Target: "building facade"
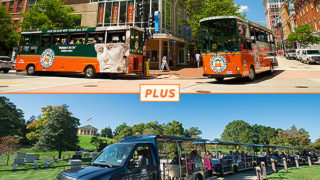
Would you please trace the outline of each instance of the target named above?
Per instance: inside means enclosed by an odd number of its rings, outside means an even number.
[[[65,0],[65,4],[71,6],[72,6],[76,9],[75,10],[74,14],[79,14],[81,17],[81,21],[76,23],[77,25],[81,26],[96,27],[97,13],[98,5],[97,1],[89,0]]]
[[[0,0],[0,5],[5,7],[7,11],[11,13],[12,20],[12,28],[15,29],[20,32],[22,30],[21,27],[18,26],[20,22],[24,21],[23,20],[22,13],[25,13],[27,9],[27,6],[28,0]]]
[[[314,34],[318,36],[320,36],[320,0],[292,0],[293,6],[294,4],[295,12],[296,16],[297,26],[304,24],[309,24],[314,30]],[[320,48],[320,45],[318,44],[317,45],[313,45],[309,48]]]
[[[97,133],[98,129],[90,125],[85,125],[87,126],[79,127],[78,132],[79,135],[97,135]]]
[[[267,28],[272,30],[274,32],[275,36],[275,40],[277,43],[281,43],[282,41],[281,36],[279,36],[279,33],[275,33],[280,30],[278,29],[277,28],[278,24],[281,23],[280,10],[281,5],[286,1],[284,0],[263,0],[263,4],[265,9],[266,22]]]
[[[186,65],[190,63],[189,52],[193,51],[193,46],[189,44],[186,38],[190,37],[188,27],[185,23],[186,19],[186,8],[181,0],[98,0],[91,0],[88,4],[97,3],[96,13],[95,19],[95,24],[82,24],[83,25],[95,26],[100,27],[129,25],[143,28],[143,21],[138,10],[137,5],[147,3],[146,15],[153,18],[156,11],[160,12],[160,25],[159,32],[155,33],[155,27],[153,26],[148,27],[147,30],[153,34],[153,40],[148,41],[147,46],[147,58],[150,62],[150,66],[152,69],[160,67],[162,57],[165,55],[169,61],[169,64],[173,66],[180,65]]]
[[[294,31],[294,27],[296,27],[295,21],[294,18],[295,11],[294,6],[291,2],[290,0],[286,0],[281,6],[280,8],[280,12],[282,33],[282,42],[284,47],[285,45],[285,49],[292,47],[290,46],[292,45],[288,45],[287,40],[288,36]]]

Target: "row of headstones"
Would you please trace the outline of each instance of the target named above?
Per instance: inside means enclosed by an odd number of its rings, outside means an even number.
[[[38,162],[39,158],[39,154],[35,154],[27,153],[27,156],[26,153],[20,153],[16,154],[15,152],[15,156],[13,156],[13,162],[14,160],[13,166],[13,170],[14,170],[18,169],[18,165],[24,165],[25,161],[24,162],[24,157],[26,157],[26,163],[34,163],[34,169],[38,169],[39,167]],[[45,168],[49,167],[48,162],[48,158],[45,158],[43,167]],[[55,162],[55,155],[57,155],[57,152],[56,154],[52,156],[52,158],[49,162],[49,164],[53,164],[53,162]],[[74,153],[82,158],[83,153],[80,151]],[[88,152],[84,154],[85,159],[86,159],[91,155]],[[97,152],[93,152],[92,155],[93,159],[94,158],[99,154]],[[62,154],[62,159],[64,160],[66,156],[67,153],[65,151],[63,155]],[[69,160],[69,163],[72,167],[72,161]],[[69,153],[68,155],[68,159],[70,159],[71,155]],[[61,160],[58,158],[56,161],[56,162],[60,162]],[[47,152],[47,154],[49,157],[52,155]],[[1,155],[0,158],[0,162],[1,164],[2,157]],[[76,165],[78,166],[77,162],[79,161],[76,161]],[[18,158],[15,157],[16,155]],[[82,165],[82,160],[81,163]]]
[[[256,170],[257,180],[267,179],[267,174],[265,162],[261,162],[261,167],[256,167]],[[275,161],[272,157],[271,160],[272,171],[275,173],[277,172]],[[283,163],[284,169],[288,170],[287,159],[285,158],[283,158]],[[298,158],[296,156],[295,161],[296,167],[298,168],[300,167]],[[312,166],[312,162],[310,157],[308,157],[308,162],[309,166]]]

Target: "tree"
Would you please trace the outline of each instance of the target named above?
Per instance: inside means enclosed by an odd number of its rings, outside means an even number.
[[[76,10],[71,6],[64,6],[64,4],[63,0],[41,0],[36,3],[32,8],[28,10],[28,12],[22,15],[24,19],[24,20],[21,24],[24,30],[33,30],[38,29],[36,30],[55,29],[62,29],[75,28],[76,26],[75,22],[76,22],[82,18],[78,15],[74,14],[71,14]]]
[[[252,126],[253,135],[252,138],[253,143],[258,144],[270,144],[271,139],[276,136],[277,136],[278,132],[275,128],[269,127],[264,126],[255,124],[255,125]]]
[[[305,48],[306,47],[311,46],[309,45],[320,43],[320,37],[314,36],[313,34],[314,32],[312,27],[308,24],[302,24],[304,25],[299,25],[299,26],[294,28],[294,32],[291,33],[288,37],[288,43],[291,44],[295,43],[296,42],[301,46]]]
[[[144,132],[145,128],[145,124],[144,123],[141,123],[137,124],[133,126],[132,127],[133,133],[135,134],[139,133],[142,134]]]
[[[101,137],[113,138],[113,136],[112,129],[109,127],[107,127],[101,130]]]
[[[6,162],[7,166],[10,158],[10,154],[12,154],[16,152],[19,148],[19,146],[18,145],[21,138],[19,137],[11,136],[7,136],[5,137],[1,137],[0,140],[0,152],[2,153],[6,153],[7,155],[7,164]]]
[[[79,147],[77,146],[78,140],[77,131],[80,124],[78,118],[72,116],[72,113],[68,109],[68,105],[64,105],[60,106],[48,106],[43,108],[43,112],[42,117],[46,119],[47,122],[45,123],[43,128],[40,132],[40,136],[34,148],[38,150],[59,150],[59,158],[61,158],[62,151],[71,150],[75,150]]]
[[[122,124],[116,127],[115,132],[114,130],[114,135],[112,136],[118,136],[126,127],[130,127],[125,123]]]
[[[200,38],[200,26],[199,22],[201,19],[213,16],[219,16],[230,15],[237,16],[241,18],[245,18],[245,14],[242,14],[238,11],[240,10],[240,6],[235,4],[233,0],[186,0],[185,2],[187,9],[187,16],[190,17],[187,21],[187,24],[191,26],[192,34],[196,41]]]
[[[101,151],[107,146],[111,144],[112,142],[111,143],[108,139],[96,136],[93,136],[90,141],[90,143],[94,145],[96,148],[96,150],[100,152]]]
[[[147,123],[146,122],[145,127],[143,133],[144,134],[163,134],[164,128],[162,124],[158,124],[160,123],[157,121],[152,121]]]
[[[42,113],[42,115],[37,118],[36,117],[32,117],[32,121],[28,124],[26,128],[27,128],[28,132],[27,131],[26,137],[31,145],[35,143],[39,140],[40,136],[40,132],[43,130],[45,125],[48,121],[48,119],[46,117],[47,111],[47,107],[41,109]]]
[[[280,130],[279,129],[278,134],[276,137],[272,138],[270,143],[274,145],[284,146],[295,147],[305,147],[305,148],[309,147],[311,142],[309,138],[309,134],[306,130],[302,129],[299,129],[299,130],[293,125],[290,129],[286,130]]]
[[[221,136],[221,140],[224,141],[234,142],[249,143],[253,143],[252,137],[253,135],[252,129],[250,125],[246,122],[242,120],[235,120],[237,121],[233,121],[226,125],[226,126]]]
[[[188,129],[185,131],[185,136],[190,137],[194,136],[198,136],[202,134],[202,133],[201,129],[200,131],[198,127],[192,127]]]
[[[12,103],[8,98],[1,96],[0,97],[0,137],[9,136],[15,136],[15,135],[19,136],[23,136],[23,132],[25,128],[25,124],[24,115],[22,110],[17,108],[15,104]]]
[[[116,138],[119,140],[126,137],[131,136],[135,135],[134,134],[132,129],[133,128],[128,126],[124,128]]]
[[[1,31],[0,36],[0,42],[4,42],[4,46],[9,49],[18,45],[18,42],[20,38],[20,36],[16,31],[12,29],[12,25],[11,27],[12,21],[11,14],[8,12],[6,10],[4,6],[0,6],[0,27]]]
[[[312,147],[318,150],[320,150],[320,138],[318,138],[312,145]]]

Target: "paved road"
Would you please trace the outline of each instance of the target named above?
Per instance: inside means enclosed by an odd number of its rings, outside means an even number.
[[[202,77],[202,69],[185,69],[167,74],[160,74],[156,79],[145,79],[129,77],[111,77],[105,76],[95,79],[86,79],[79,75],[44,74],[35,76],[28,76],[23,72],[16,74],[14,70],[7,74],[0,73],[0,93],[139,93],[140,84],[181,84],[181,93],[320,93],[320,65],[311,65],[303,64],[294,60],[287,60],[283,58],[279,58],[279,66],[273,75],[265,74],[258,75],[256,80],[252,82],[248,82],[243,79],[230,78],[225,80],[223,84],[218,84],[215,80]],[[192,77],[187,76],[188,72]]]

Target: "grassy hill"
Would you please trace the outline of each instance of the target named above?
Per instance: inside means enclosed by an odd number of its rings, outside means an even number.
[[[88,135],[78,135],[79,141],[78,145],[82,148],[85,149],[90,150],[94,150],[96,149],[95,146],[94,146],[90,143],[91,139],[94,136]],[[114,141],[115,140],[106,138],[108,141],[110,143]],[[102,138],[101,136],[100,138]]]
[[[298,180],[313,180],[320,179],[320,166],[311,166],[313,167],[303,166],[305,167],[295,168],[290,168],[287,170],[281,170],[277,173],[275,173],[269,176],[268,179],[275,179],[279,180],[283,179]]]

